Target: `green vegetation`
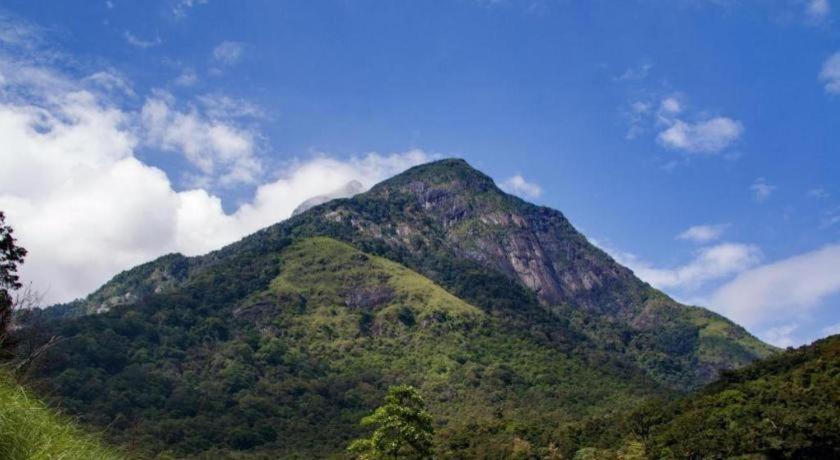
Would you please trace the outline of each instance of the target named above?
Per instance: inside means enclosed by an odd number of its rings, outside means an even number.
[[[666,394],[632,367],[626,367],[597,352],[578,356],[567,343],[563,325],[540,308],[504,310],[504,298],[488,313],[453,296],[429,280],[400,265],[328,238],[312,238],[288,244],[269,257],[278,268],[248,275],[251,262],[213,265],[176,292],[153,295],[137,304],[105,313],[55,322],[56,332],[65,337],[62,346],[51,350],[36,375],[36,386],[84,421],[103,428],[114,442],[134,446],[148,455],[220,455],[235,451],[306,458],[342,455],[348,440],[362,434],[356,422],[375,407],[390,385],[413,384],[427,399],[436,426],[435,451],[442,455],[472,457],[503,454],[530,442],[535,453],[548,448],[547,436],[560,424],[633,406],[653,394]],[[253,288],[243,289],[222,280],[253,279]]]
[[[0,359],[6,359],[12,352],[14,344],[9,334],[13,317],[13,311],[14,303],[11,292],[20,288],[21,284],[17,272],[18,265],[22,263],[27,251],[18,245],[13,235],[13,229],[5,223],[5,214],[0,210]]]
[[[833,336],[795,350],[791,350],[751,365],[741,370],[725,372],[719,380],[697,392],[675,401],[652,401],[628,412],[573,423],[562,428],[556,435],[562,451],[567,456],[597,452],[596,458],[620,458],[630,445],[650,459],[742,458],[838,458],[840,452],[840,336]]]
[[[834,336],[756,363],[742,370],[724,373],[721,379],[698,393],[675,403],[663,410],[657,423],[650,427],[649,450],[652,455],[663,458],[718,457],[731,457],[750,454],[759,454],[774,458],[840,458],[840,336]]]
[[[362,419],[362,426],[376,426],[375,431],[368,437],[355,440],[349,445],[348,450],[362,460],[371,460],[396,458],[405,459],[424,459],[432,457],[433,435],[432,416],[427,412],[424,401],[417,390],[410,386],[402,385],[389,388],[384,404],[376,409],[372,414]]]
[[[125,458],[115,450],[103,447],[98,438],[85,433],[70,421],[58,415],[11,380],[6,375],[0,374],[0,458],[8,460],[92,459],[99,460]]]

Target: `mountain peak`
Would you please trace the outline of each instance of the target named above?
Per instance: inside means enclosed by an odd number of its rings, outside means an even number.
[[[474,192],[496,191],[501,192],[491,178],[468,164],[465,160],[458,158],[447,158],[412,167],[404,172],[373,187],[371,191],[375,194],[407,187],[415,193],[420,190],[450,184],[451,188]]]

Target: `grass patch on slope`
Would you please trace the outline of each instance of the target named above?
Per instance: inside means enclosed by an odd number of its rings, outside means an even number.
[[[120,459],[124,457],[116,452],[102,446],[95,436],[85,433],[73,423],[57,414],[43,403],[4,375],[0,374],[0,458],[8,460],[35,460],[86,459],[97,460]]]

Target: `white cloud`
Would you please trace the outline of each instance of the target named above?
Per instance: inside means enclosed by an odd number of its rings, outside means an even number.
[[[840,52],[836,52],[823,63],[822,69],[819,75],[819,80],[824,83],[825,91],[831,94],[840,94]]]
[[[204,189],[177,191],[165,172],[137,158],[135,151],[149,138],[162,147],[210,155],[210,161],[194,154],[196,164],[208,170],[230,165],[249,155],[248,136],[194,110],[177,110],[177,101],[157,93],[148,98],[140,114],[119,108],[94,89],[85,88],[85,83],[43,68],[28,67],[31,74],[42,77],[30,82],[15,70],[28,69],[0,60],[0,74],[13,75],[0,94],[0,165],[0,206],[29,255],[21,271],[25,280],[33,283],[36,289],[47,291],[47,302],[66,301],[89,293],[119,271],[172,251],[192,255],[204,253],[289,216],[296,206],[311,196],[326,194],[355,179],[367,187],[408,167],[430,160],[431,156],[419,150],[382,156],[375,153],[344,159],[321,155],[291,163],[273,175],[277,179],[259,184],[252,199],[231,212],[225,212],[219,197]],[[13,91],[7,91],[9,84],[16,85]]]
[[[666,98],[661,101],[660,107],[660,111],[666,114],[679,114],[682,110],[682,105],[677,97],[672,96]]]
[[[542,195],[542,189],[538,184],[529,182],[520,175],[514,175],[501,183],[501,188],[510,193],[530,198],[536,198]]]
[[[822,335],[825,336],[840,334],[840,323],[835,324],[824,327],[821,331]]]
[[[631,67],[627,69],[619,76],[614,79],[620,81],[633,81],[644,80],[648,75],[650,70],[654,65],[649,63],[645,63],[635,67]]]
[[[691,153],[717,153],[733,145],[741,136],[744,130],[743,125],[738,121],[725,117],[717,117],[707,120],[690,123],[677,119],[665,130],[659,133],[657,138],[661,145],[669,149],[685,151]]]
[[[193,69],[188,68],[183,70],[179,76],[175,78],[173,82],[175,85],[185,87],[193,86],[198,81],[198,77],[196,73]]]
[[[754,198],[757,202],[761,203],[767,200],[777,187],[768,183],[765,178],[761,177],[756,179],[750,187],[751,192],[752,191]]]
[[[236,64],[240,59],[244,50],[243,44],[238,42],[230,41],[223,41],[213,49],[213,59],[218,63],[229,66]]]
[[[675,268],[658,268],[647,262],[641,260],[631,254],[610,252],[618,261],[631,269],[637,276],[655,287],[662,289],[676,288],[681,289],[694,289],[707,282],[728,277],[745,270],[758,264],[761,258],[761,252],[758,247],[752,245],[733,243],[723,243],[709,247],[703,248],[697,251],[693,260],[686,264]]]
[[[135,93],[129,82],[124,77],[114,72],[104,71],[100,71],[92,74],[84,79],[86,81],[96,85],[108,92],[118,92],[128,96],[135,96]]]
[[[207,0],[176,0],[172,8],[172,13],[175,18],[182,18],[186,15],[188,10],[195,6],[205,4],[207,3]]]
[[[713,225],[702,225],[692,226],[677,236],[678,239],[687,240],[697,243],[703,243],[715,240],[719,238],[728,226],[727,224],[717,224]]]
[[[162,41],[160,37],[156,36],[152,39],[142,39],[134,35],[130,31],[126,30],[124,33],[124,37],[127,43],[133,46],[144,49],[160,45]]]
[[[711,307],[740,323],[749,326],[760,325],[771,321],[777,322],[781,319],[800,316],[817,305],[825,298],[840,291],[840,245],[829,245],[824,248],[754,268],[741,274],[715,291],[708,301]]]
[[[217,177],[220,184],[227,185],[256,182],[259,178],[263,168],[255,150],[255,134],[246,129],[240,128],[228,120],[222,118],[221,107],[215,107],[216,112],[211,115],[203,114],[193,107],[188,110],[182,111],[174,107],[175,100],[169,93],[158,92],[146,100],[140,115],[146,135],[146,141],[149,145],[169,151],[183,153],[188,160],[200,170],[205,180],[211,180]]]
[[[793,332],[797,329],[797,325],[793,324],[788,324],[786,325],[778,326],[770,328],[758,334],[762,340],[778,347],[784,348],[793,346],[801,342],[793,337]]]
[[[828,17],[831,11],[831,6],[828,0],[808,0],[806,7],[806,16],[813,21],[821,21]]]
[[[654,100],[641,100],[631,103],[628,110],[623,111],[630,126],[625,138],[633,139],[649,129],[657,129],[656,141],[667,149],[693,154],[717,154],[732,147],[742,136],[745,129],[740,121],[724,116],[711,117],[704,112],[688,111],[682,93],[674,93]]]

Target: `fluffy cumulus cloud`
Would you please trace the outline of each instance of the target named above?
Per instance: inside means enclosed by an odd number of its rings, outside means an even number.
[[[527,181],[522,175],[515,175],[502,182],[501,187],[507,192],[529,198],[538,198],[542,193],[542,189],[538,184]]]
[[[231,212],[224,211],[220,197],[205,189],[176,190],[166,172],[137,158],[138,146],[149,144],[184,155],[202,172],[222,171],[221,177],[252,180],[259,169],[253,154],[253,135],[230,126],[198,110],[181,110],[170,95],[152,94],[137,114],[112,104],[92,80],[72,79],[46,69],[0,59],[0,74],[10,76],[0,88],[0,165],[0,204],[29,255],[21,270],[24,278],[38,290],[46,292],[46,302],[67,301],[90,292],[119,271],[168,252],[200,254],[236,240],[260,228],[288,217],[296,206],[308,198],[333,191],[354,179],[366,187],[407,168],[432,158],[420,150],[384,155],[374,153],[342,159],[321,155],[291,163],[271,175],[272,180],[259,182],[252,199]]]
[[[712,225],[709,224],[705,225],[699,225],[690,227],[678,235],[676,239],[686,240],[698,243],[704,243],[715,240],[721,237],[728,225],[724,224],[716,224]]]
[[[824,62],[819,77],[820,81],[824,84],[825,91],[829,93],[829,94],[840,95],[840,52],[836,52]]]
[[[821,249],[753,268],[742,273],[716,290],[709,300],[709,305],[738,322],[747,326],[757,326],[777,321],[781,318],[795,318],[805,314],[827,297],[840,292],[840,245],[830,245]]]
[[[666,129],[658,134],[657,139],[662,146],[673,150],[679,150],[691,153],[718,153],[729,147],[742,136],[744,128],[740,122],[726,117],[717,117],[692,123],[677,119]]]
[[[630,125],[626,138],[633,139],[649,129],[657,130],[656,141],[666,149],[691,154],[718,154],[731,148],[739,141],[745,130],[743,123],[730,117],[720,116],[711,117],[704,113],[687,110],[683,96],[677,93],[651,100],[634,101],[624,113]]]

